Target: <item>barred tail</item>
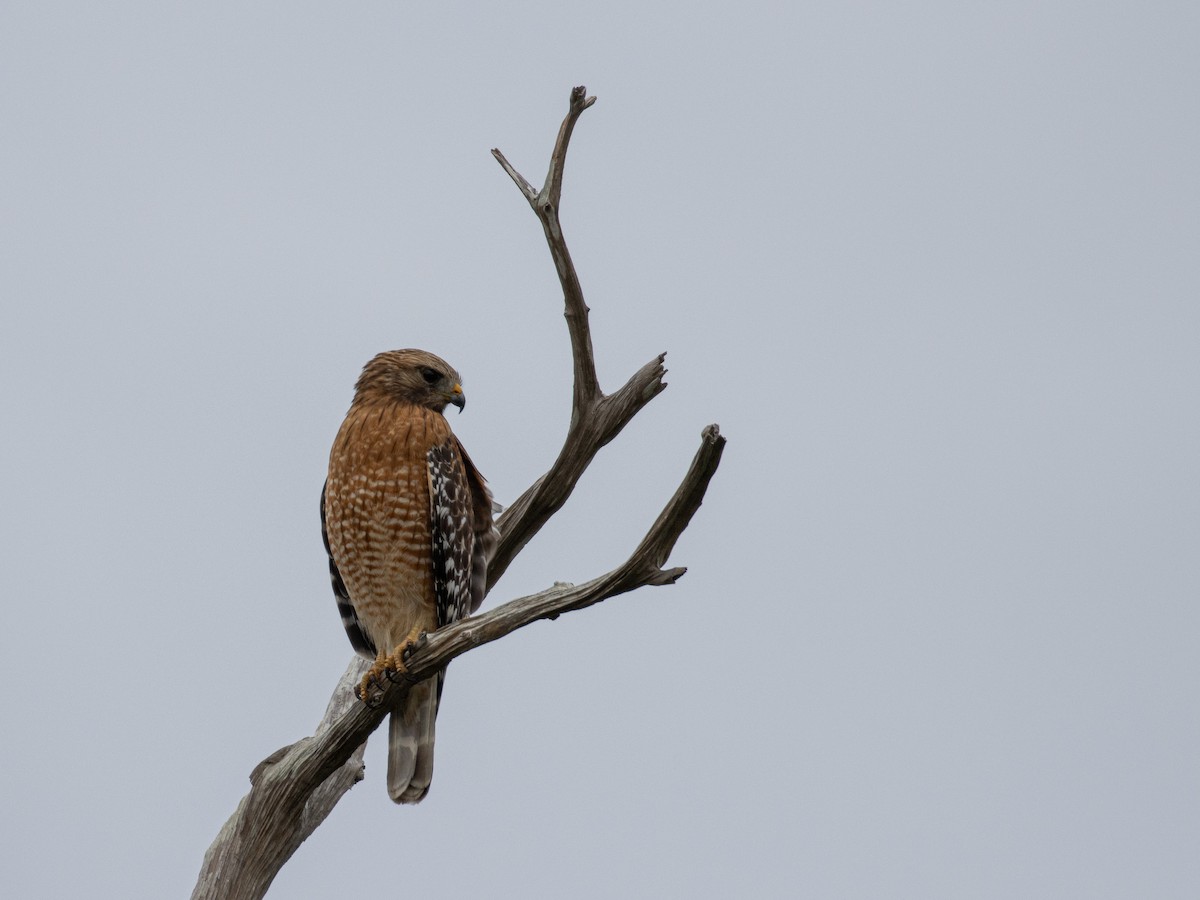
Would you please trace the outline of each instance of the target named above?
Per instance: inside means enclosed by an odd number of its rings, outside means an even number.
[[[423,799],[428,792],[432,778],[434,754],[435,722],[437,713],[440,675],[412,686],[401,707],[391,713],[389,725],[388,766],[387,779],[389,796],[396,803],[414,804]]]

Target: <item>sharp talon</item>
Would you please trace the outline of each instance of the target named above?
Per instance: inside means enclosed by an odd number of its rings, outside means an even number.
[[[377,692],[371,690],[369,686],[365,685],[357,685],[354,690],[355,695],[358,700],[368,707],[372,707],[378,702],[377,697]]]
[[[423,631],[414,639],[404,645],[399,655],[402,660],[407,661],[413,652],[422,648],[427,644],[428,638],[427,633]]]
[[[363,676],[359,684],[355,689],[355,697],[372,709],[376,707],[382,702],[382,696],[386,683],[383,677],[387,672],[391,660],[380,653],[374,663]]]

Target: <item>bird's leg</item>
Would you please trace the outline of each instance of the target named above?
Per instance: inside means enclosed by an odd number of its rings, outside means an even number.
[[[385,661],[386,666],[385,673],[390,680],[397,681],[402,679],[394,676],[403,676],[407,674],[407,666],[405,660],[406,655],[412,650],[420,646],[424,641],[425,633],[419,625],[415,625],[403,641],[396,647],[391,656],[387,657]]]
[[[378,700],[377,696],[385,686],[384,678],[393,682],[404,680],[408,670],[405,661],[405,657],[409,651],[418,647],[424,642],[425,633],[417,624],[390,655],[381,651],[373,664],[364,675],[356,690],[356,697],[371,706],[377,705]]]
[[[384,677],[387,667],[389,658],[386,653],[381,651],[377,656],[375,661],[365,674],[355,692],[358,699],[371,706],[377,705],[376,695],[381,691],[384,685]]]

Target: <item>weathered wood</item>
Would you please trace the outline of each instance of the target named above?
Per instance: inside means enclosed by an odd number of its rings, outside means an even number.
[[[564,238],[558,214],[568,144],[579,116],[596,101],[580,85],[571,91],[568,113],[562,122],[551,156],[548,173],[540,191],[536,191],[497,148],[491,152],[519,188],[543,225],[544,233],[563,289],[564,311],[571,343],[574,374],[571,419],[566,439],[555,464],[507,509],[498,522],[502,537],[489,565],[488,589],[498,581],[516,555],[566,501],[598,450],[614,438],[647,403],[665,389],[665,352],[646,364],[615,393],[607,396],[600,389],[596,373],[586,302]]]
[[[328,733],[352,708],[363,707],[352,691],[370,663],[355,656],[342,675],[314,735],[276,751],[257,765],[250,776],[251,790],[239,804],[206,853],[192,900],[215,898],[261,898],[284,863],[329,814],[343,795],[364,776],[365,739],[346,754],[339,754],[317,766],[311,752],[315,740]]]
[[[455,657],[540,619],[551,619],[643,586],[671,584],[684,574],[685,568],[663,569],[672,548],[702,502],[709,481],[718,467],[725,441],[714,424],[701,433],[701,445],[680,485],[626,563],[582,585],[558,584],[426,635],[406,659],[408,672],[402,680],[380,688],[363,703],[353,693],[370,663],[355,656],[344,672],[314,734],[273,753],[256,766],[250,776],[251,787],[206,853],[192,899],[197,900],[255,900],[264,896],[277,872],[349,789],[363,777],[363,755],[367,739],[408,686],[434,675]],[[564,164],[571,133],[580,114],[594,102],[580,86],[571,92],[569,111],[559,131],[544,186],[536,192],[496,149],[492,151],[539,216],[560,278],[574,362],[574,381],[571,420],[565,442],[554,464],[497,519],[500,541],[489,563],[488,591],[519,552],[565,502],[593,458],[664,387],[663,353],[645,365],[612,395],[604,395],[597,382],[586,304],[557,219]]]

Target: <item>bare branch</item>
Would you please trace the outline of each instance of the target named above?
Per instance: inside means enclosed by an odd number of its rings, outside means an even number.
[[[432,676],[455,657],[540,619],[550,619],[645,585],[671,584],[685,573],[685,568],[662,569],[674,545],[700,504],[726,443],[714,424],[704,430],[700,447],[681,485],[625,564],[580,586],[561,584],[438,630],[425,638],[407,658],[406,679],[378,691],[369,704],[356,701],[353,691],[369,664],[357,657],[349,664],[314,735],[276,751],[256,767],[251,776],[251,788],[207,852],[192,900],[256,900],[264,895],[277,872],[306,837],[320,824],[345,792],[362,778],[365,741],[411,684]],[[518,553],[563,504],[600,448],[616,437],[628,422],[665,387],[664,353],[649,361],[612,395],[602,394],[596,377],[587,306],[559,224],[558,215],[566,153],[576,120],[595,101],[579,86],[571,92],[569,111],[559,130],[545,183],[537,192],[497,149],[492,152],[540,218],[561,281],[574,365],[574,381],[571,420],[565,442],[554,464],[499,517],[500,542],[488,566],[489,591]]]
[[[653,580],[656,576],[677,573],[670,579],[672,583],[687,570],[680,568],[662,572],[661,568],[667,561],[676,542],[701,504],[709,481],[716,471],[725,440],[719,433],[718,427],[715,423],[706,427],[701,434],[702,444],[683,482],[631,558],[643,561],[647,566],[647,583],[667,583]]]
[[[645,585],[671,584],[684,574],[685,568],[662,569],[666,556],[702,502],[708,483],[718,467],[725,441],[715,424],[702,431],[700,448],[679,487],[629,559],[617,568],[580,586],[560,584],[440,629],[424,638],[405,660],[409,672],[403,680],[388,685],[364,703],[355,701],[352,688],[367,666],[366,660],[352,662],[343,675],[317,732],[271,755],[253,770],[250,789],[207,853],[192,900],[255,900],[264,896],[278,870],[329,813],[341,795],[363,777],[362,756],[367,739],[411,684],[431,677],[456,657],[541,619],[554,619],[563,613],[584,608]]]
[[[318,765],[304,764],[316,739],[326,733],[353,708],[362,706],[352,692],[369,663],[355,656],[342,675],[314,735],[274,752],[257,765],[250,776],[251,787],[206,853],[191,900],[262,897],[279,870],[301,844],[323,821],[344,794],[364,776],[365,739],[346,754],[341,754]]]
[[[662,380],[666,370],[662,365],[666,354],[661,354],[641,368],[616,394],[604,397],[579,424],[570,431],[558,457],[549,470],[504,511],[496,524],[502,534],[488,569],[488,590],[497,582],[513,559],[542,527],[566,502],[580,478],[600,449],[614,438],[642,407],[667,386]]]
[[[561,125],[552,153],[548,172],[541,191],[535,194],[529,184],[507,160],[499,149],[491,150],[494,156],[518,186],[542,223],[551,254],[564,292],[565,312],[571,339],[574,365],[574,392],[571,423],[573,428],[589,407],[602,397],[597,378],[587,318],[589,310],[584,301],[583,293],[560,226],[558,215],[567,150],[574,127],[580,115],[595,102],[595,97],[587,98],[585,86],[576,86],[571,92],[568,112]]]
[[[586,304],[580,283],[564,239],[558,215],[566,153],[576,120],[596,99],[587,97],[585,88],[581,86],[572,89],[568,113],[562,123],[551,157],[549,170],[541,190],[536,192],[496,148],[491,152],[517,185],[540,219],[561,282],[573,356],[574,382],[571,418],[566,440],[553,466],[505,510],[498,524],[502,537],[488,569],[488,590],[498,581],[520,550],[564,504],[599,449],[612,440],[645,405],[665,388],[664,353],[647,363],[616,393],[605,396],[598,386]]]
[[[508,161],[499,149],[493,148],[491,152],[515,183],[530,204],[536,207],[538,193],[529,183]]]

